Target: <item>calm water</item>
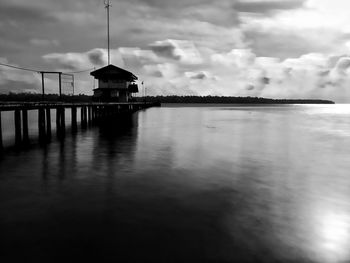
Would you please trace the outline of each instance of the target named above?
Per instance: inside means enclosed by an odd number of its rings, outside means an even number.
[[[148,109],[125,119],[122,126],[121,121],[83,131],[60,142],[55,141],[45,147],[37,147],[21,152],[10,152],[0,160],[0,246],[3,251],[0,256],[9,259],[34,259],[38,262],[62,261],[68,259],[122,262],[324,262],[350,262],[350,105],[291,106],[237,107],[168,107]]]

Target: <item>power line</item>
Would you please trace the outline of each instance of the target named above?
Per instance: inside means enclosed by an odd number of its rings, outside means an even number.
[[[41,70],[39,70],[28,68],[17,66],[12,65],[3,63],[0,63],[1,66],[9,67],[12,68],[22,70],[33,72],[39,73],[43,71]],[[91,68],[87,69],[73,72],[62,72],[62,74],[76,74],[86,72],[94,69],[95,68]]]
[[[66,74],[76,74],[86,72],[94,69],[95,68],[90,68],[88,69],[79,71],[71,72],[63,72]]]
[[[7,64],[3,63],[0,63],[1,66],[4,66],[17,69],[22,70],[33,72],[39,73],[40,71],[41,70],[36,70],[28,68],[21,67]]]

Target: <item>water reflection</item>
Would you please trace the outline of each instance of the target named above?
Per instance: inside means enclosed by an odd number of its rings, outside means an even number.
[[[349,261],[350,227],[350,181],[347,175],[350,167],[348,162],[350,142],[345,138],[350,128],[345,119],[350,117],[345,111],[328,109],[303,106],[295,107],[252,107],[172,108],[150,109],[117,121],[112,119],[107,124],[76,133],[61,141],[55,141],[45,146],[11,154],[0,161],[0,223],[1,227],[0,246],[5,250],[0,259],[52,261],[62,261],[68,257],[78,260],[137,262],[344,262]],[[342,130],[338,133],[328,132],[332,129]]]

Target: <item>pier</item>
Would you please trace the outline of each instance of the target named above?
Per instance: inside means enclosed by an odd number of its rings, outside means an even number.
[[[78,123],[77,119],[78,109],[80,109],[80,123],[82,130],[93,124],[98,124],[104,121],[110,121],[112,117],[116,119],[123,114],[131,114],[138,111],[155,106],[160,106],[160,103],[144,102],[128,102],[108,103],[104,102],[80,103],[67,103],[31,102],[25,103],[0,103],[0,151],[4,151],[1,120],[1,113],[5,111],[12,111],[14,118],[14,127],[15,147],[22,147],[29,144],[28,111],[37,111],[38,113],[37,123],[38,131],[38,139],[41,144],[49,142],[52,135],[51,121],[52,109],[54,110],[56,117],[56,133],[58,138],[61,139],[65,137],[67,123],[65,117],[66,113],[66,109],[70,109],[71,119],[70,127],[73,133],[77,131],[78,127]]]

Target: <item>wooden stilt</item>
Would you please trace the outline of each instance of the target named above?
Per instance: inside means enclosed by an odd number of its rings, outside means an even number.
[[[20,146],[22,141],[21,126],[21,111],[19,110],[15,110],[15,141],[16,146]]]
[[[0,153],[3,149],[3,142],[2,133],[2,129],[1,114],[1,110],[0,112]]]
[[[92,106],[88,106],[88,122],[90,126],[92,123]]]
[[[44,142],[46,138],[45,125],[45,110],[44,108],[40,108],[39,110],[38,108],[38,122],[39,136],[39,140],[40,142]]]
[[[65,133],[65,124],[64,120],[65,120],[64,112],[64,108],[62,107],[58,107],[56,110],[56,127],[57,137],[60,139],[64,137]]]
[[[76,132],[77,130],[77,109],[74,105],[71,109],[71,113],[72,115],[71,119],[72,123],[71,124],[72,128],[72,132]]]
[[[81,126],[82,128],[86,128],[86,121],[85,117],[86,119],[85,110],[85,106],[82,106],[81,109]]]
[[[23,132],[23,142],[24,144],[28,144],[29,143],[29,139],[28,124],[28,113],[27,109],[23,109],[22,112],[22,116]]]
[[[56,108],[56,131],[57,135],[58,135],[61,128],[60,125],[61,127],[60,122],[60,109],[58,108]]]
[[[46,108],[46,136],[49,141],[51,138],[51,112],[50,108]]]
[[[88,107],[84,106],[84,126],[87,127],[88,119],[87,121],[88,116],[87,112],[87,108]]]
[[[64,138],[65,134],[65,108],[63,107],[61,107],[61,121],[62,135]]]

